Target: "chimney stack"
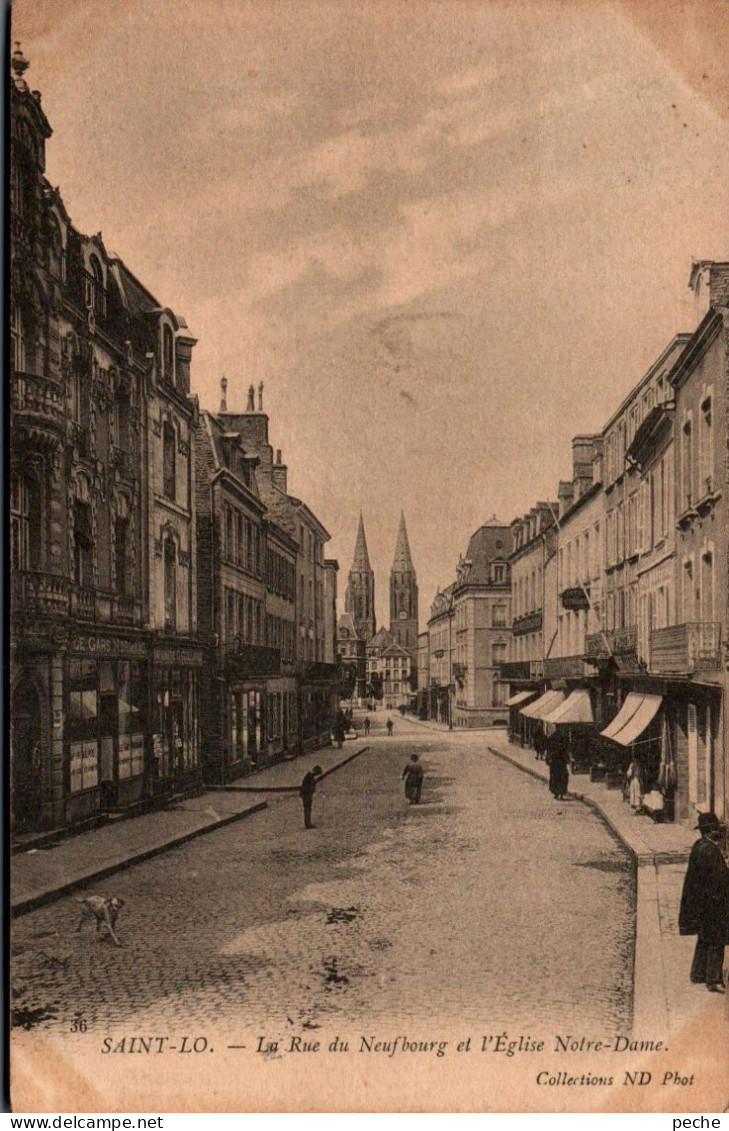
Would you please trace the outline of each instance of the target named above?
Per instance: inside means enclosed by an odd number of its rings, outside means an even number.
[[[277,449],[275,462],[272,468],[272,481],[275,486],[284,493],[287,493],[287,466],[282,463],[282,454],[281,449]]]
[[[221,390],[220,413],[227,413],[227,403],[226,399],[227,383],[227,378],[222,375],[220,383]]]

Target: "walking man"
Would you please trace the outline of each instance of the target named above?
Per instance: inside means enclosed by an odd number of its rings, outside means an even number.
[[[393,723],[389,716],[386,722],[386,727],[388,736],[392,736],[393,727]]]
[[[313,799],[317,783],[323,775],[323,771],[318,764],[304,775],[300,789],[300,795],[303,804],[304,818],[304,828],[309,829],[314,827],[311,820]]]
[[[370,732],[370,720],[367,715],[364,720],[364,732],[365,736],[369,736]]]
[[[679,930],[681,935],[698,935],[690,976],[691,983],[705,984],[710,992],[724,993],[723,968],[725,946],[729,941],[729,871],[718,842],[725,828],[713,812],[699,814],[697,829],[702,835],[692,848],[683,887],[679,916]]]

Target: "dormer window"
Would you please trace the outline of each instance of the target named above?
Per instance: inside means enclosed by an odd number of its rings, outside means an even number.
[[[506,580],[506,566],[503,564],[497,564],[493,566],[493,580],[495,584],[504,584]]]
[[[106,311],[106,300],[103,270],[101,264],[96,256],[92,255],[89,259],[89,270],[86,274],[85,281],[85,302],[88,309],[92,309],[97,317],[104,318]]]
[[[174,385],[174,336],[171,327],[165,323],[162,328],[162,370],[163,378]]]

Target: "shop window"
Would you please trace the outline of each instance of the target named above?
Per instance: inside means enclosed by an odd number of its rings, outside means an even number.
[[[97,666],[95,661],[70,659],[68,663],[68,698],[65,725],[65,735],[68,745],[69,789],[73,794],[97,786],[99,779],[99,697],[97,683]]]
[[[143,665],[124,661],[117,664],[118,674],[118,694],[116,699],[118,744],[118,775],[120,779],[137,776],[144,772],[145,693],[146,685]]]
[[[166,498],[174,501],[176,497],[176,432],[171,422],[165,422],[163,429],[163,492]]]
[[[171,538],[167,538],[164,543],[164,630],[175,631],[177,626],[177,596],[176,573],[176,548],[174,542]]]

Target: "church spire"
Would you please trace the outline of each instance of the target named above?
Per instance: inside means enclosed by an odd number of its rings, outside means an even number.
[[[397,537],[395,552],[392,570],[399,573],[414,573],[414,569],[409,544],[405,520],[403,511],[401,512],[400,521]]]
[[[371,570],[364,528],[362,512],[360,512],[359,522],[356,539],[352,568],[352,572],[368,572]]]

